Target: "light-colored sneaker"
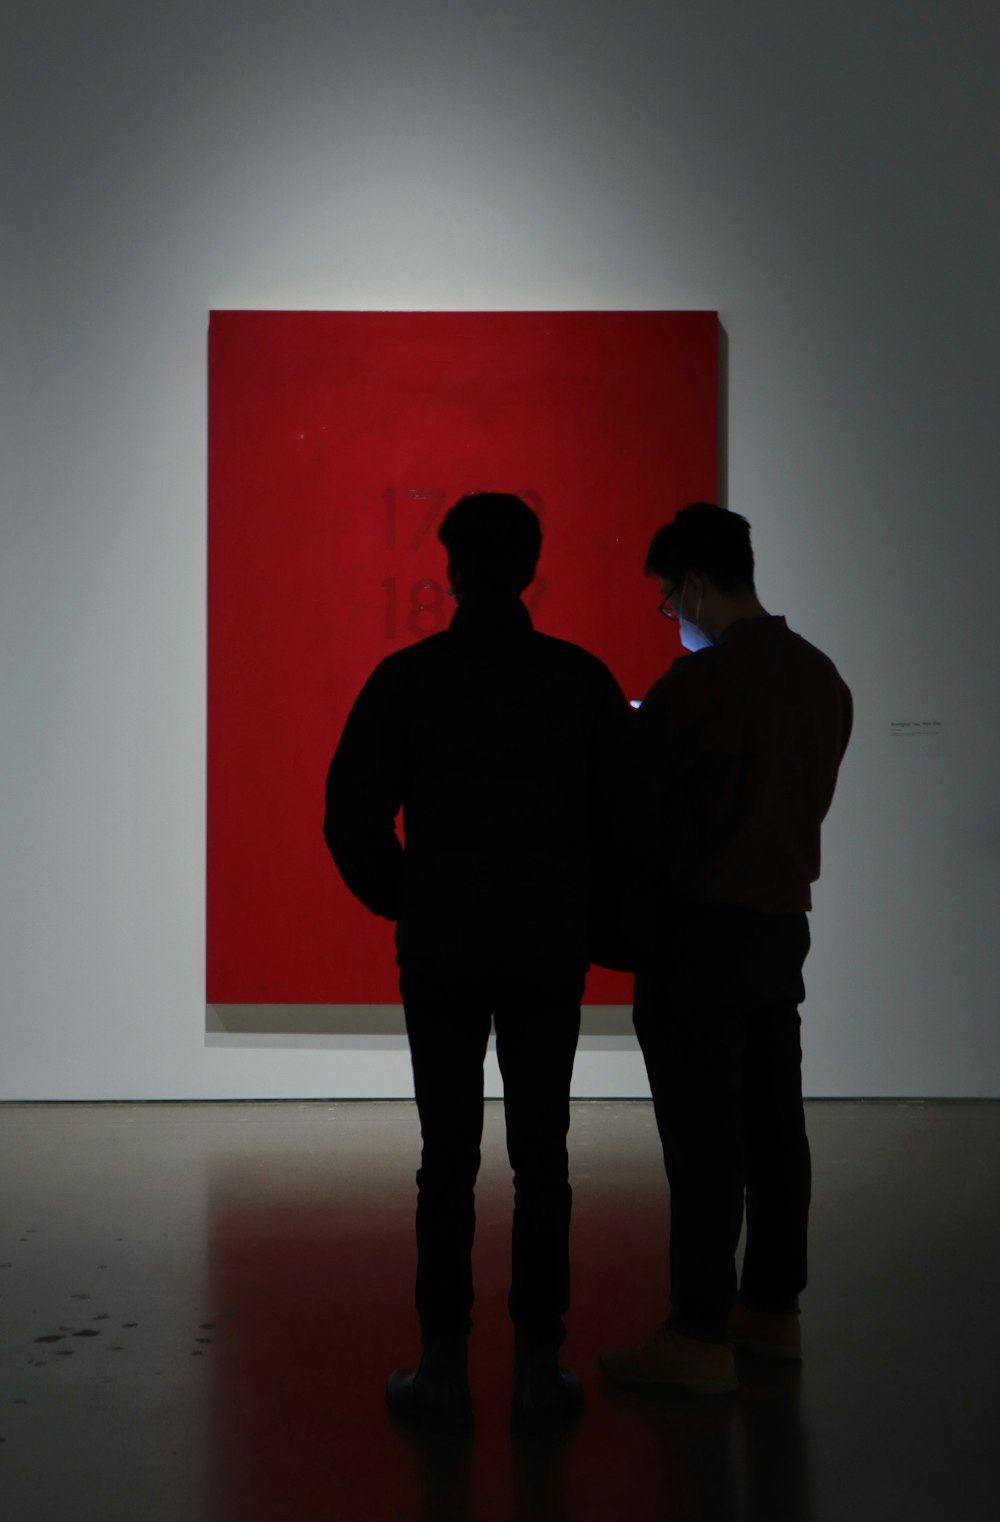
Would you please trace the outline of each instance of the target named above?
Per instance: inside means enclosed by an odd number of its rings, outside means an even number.
[[[729,1322],[729,1333],[737,1349],[763,1358],[799,1363],[802,1359],[802,1346],[800,1322],[798,1313],[769,1313],[754,1311],[738,1300],[731,1312]]]
[[[738,1388],[732,1348],[727,1344],[712,1343],[689,1337],[664,1324],[660,1327],[638,1348],[606,1351],[599,1356],[599,1364],[603,1372],[617,1383],[651,1391],[683,1389],[702,1394],[726,1394]]]

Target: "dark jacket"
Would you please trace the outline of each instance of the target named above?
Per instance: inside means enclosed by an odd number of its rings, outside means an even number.
[[[388,657],[374,670],[351,710],[328,773],[324,838],[348,888],[373,912],[395,921],[399,966],[449,975],[567,973],[586,967],[598,893],[609,869],[627,703],[615,680],[600,661],[576,645],[535,632],[521,599],[488,597],[463,600],[447,629]],[[394,826],[401,807],[405,846]]]
[[[643,835],[650,848],[646,872],[659,891],[698,903],[741,907],[773,914],[801,912],[811,907],[810,885],[820,873],[820,826],[828,811],[852,726],[852,696],[829,658],[788,627],[783,617],[765,616],[732,624],[717,645],[679,659],[649,692],[638,713],[634,734],[635,791],[647,821]]]

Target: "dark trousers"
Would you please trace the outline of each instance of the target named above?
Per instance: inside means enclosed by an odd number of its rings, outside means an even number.
[[[423,1340],[469,1333],[473,1300],[471,1253],[475,1227],[474,1188],[479,1166],[483,1119],[483,1067],[492,1020],[503,1083],[508,1156],[513,1170],[515,1196],[509,1310],[518,1334],[545,1344],[558,1345],[566,1336],[562,1318],[569,1306],[569,1232],[572,1194],[568,1179],[569,1088],[579,1032],[583,974],[525,981],[492,979],[454,982],[403,970],[400,980],[422,1138],[416,1219],[417,1253],[416,1305]]]
[[[806,915],[766,915],[747,910],[677,908],[665,935],[661,969],[635,976],[634,1022],[649,1077],[670,1191],[671,1324],[684,1333],[710,1339],[721,1339],[737,1292],[735,1258],[746,1203],[747,1238],[739,1295],[748,1306],[764,1312],[794,1309],[807,1278],[807,1235],[812,1170],[802,1102],[799,1004],[805,996],[801,970],[810,945]]]

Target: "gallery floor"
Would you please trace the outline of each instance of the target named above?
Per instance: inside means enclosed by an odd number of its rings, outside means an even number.
[[[810,1104],[815,1177],[811,1286],[804,1301],[802,1370],[741,1361],[739,1394],[718,1398],[633,1396],[606,1386],[596,1370],[599,1348],[638,1340],[665,1314],[667,1201],[649,1104],[589,1102],[573,1106],[574,1300],[565,1358],[583,1377],[587,1406],[580,1428],[563,1444],[513,1442],[507,1426],[510,1341],[505,1309],[511,1197],[499,1103],[488,1104],[476,1250],[477,1311],[470,1364],[477,1425],[469,1444],[419,1444],[392,1429],[383,1406],[384,1375],[417,1354],[411,1306],[413,1174],[419,1135],[410,1104],[7,1105],[0,1108],[0,1512],[7,1522],[272,1522],[504,1522],[508,1519],[688,1522],[935,1522],[996,1517],[1000,1363],[1000,1104]]]

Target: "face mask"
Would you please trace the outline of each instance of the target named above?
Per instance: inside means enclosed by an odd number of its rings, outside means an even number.
[[[693,620],[686,619],[683,614],[684,598],[686,583],[686,579],[682,589],[678,610],[679,635],[682,646],[690,652],[696,652],[711,646],[712,641],[697,625],[703,595],[699,593]]]

